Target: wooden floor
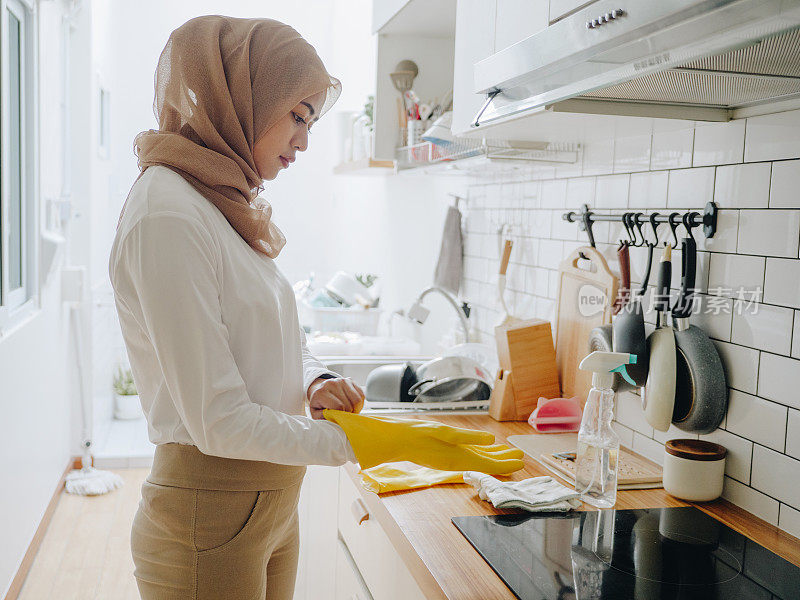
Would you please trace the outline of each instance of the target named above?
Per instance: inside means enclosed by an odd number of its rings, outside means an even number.
[[[115,471],[124,478],[125,486],[101,497],[83,497],[62,492],[52,519],[21,592],[18,600],[138,600],[139,596],[133,576],[133,565],[130,553],[130,529],[140,496],[140,487],[150,469],[123,469]]]

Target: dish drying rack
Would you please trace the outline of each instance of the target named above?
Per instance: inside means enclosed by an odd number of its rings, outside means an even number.
[[[432,402],[397,402],[375,401],[367,400],[364,405],[364,408],[383,410],[390,410],[394,412],[402,412],[443,411],[450,412],[464,410],[473,410],[488,409],[490,401],[486,400],[454,401]]]
[[[482,160],[497,161],[540,162],[571,164],[578,162],[580,155],[580,144],[574,143],[526,142],[510,142],[499,140],[476,140],[460,138],[446,145],[425,142],[398,147],[395,154],[397,171],[430,166],[477,157]]]

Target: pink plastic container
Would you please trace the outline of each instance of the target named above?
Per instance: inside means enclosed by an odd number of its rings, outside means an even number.
[[[551,399],[539,398],[537,407],[531,414],[528,419],[529,424],[539,433],[556,433],[577,432],[580,427],[582,412],[578,398],[574,397],[571,398],[555,398]]]

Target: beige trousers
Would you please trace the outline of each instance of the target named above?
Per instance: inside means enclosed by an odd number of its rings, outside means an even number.
[[[138,587],[142,600],[292,600],[297,567],[299,543],[297,505],[305,468],[254,461],[241,461],[203,455],[193,446],[166,444],[157,447],[152,470],[142,488],[142,499],[133,523],[131,545]]]

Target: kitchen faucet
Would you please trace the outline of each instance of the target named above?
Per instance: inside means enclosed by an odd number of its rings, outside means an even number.
[[[407,316],[422,325],[430,314],[430,310],[421,305],[423,300],[429,293],[437,292],[443,296],[452,306],[455,310],[459,318],[464,334],[464,342],[469,343],[469,329],[467,320],[464,309],[459,306],[454,296],[442,288],[435,286],[431,286],[422,291],[414,303],[409,310]]]

